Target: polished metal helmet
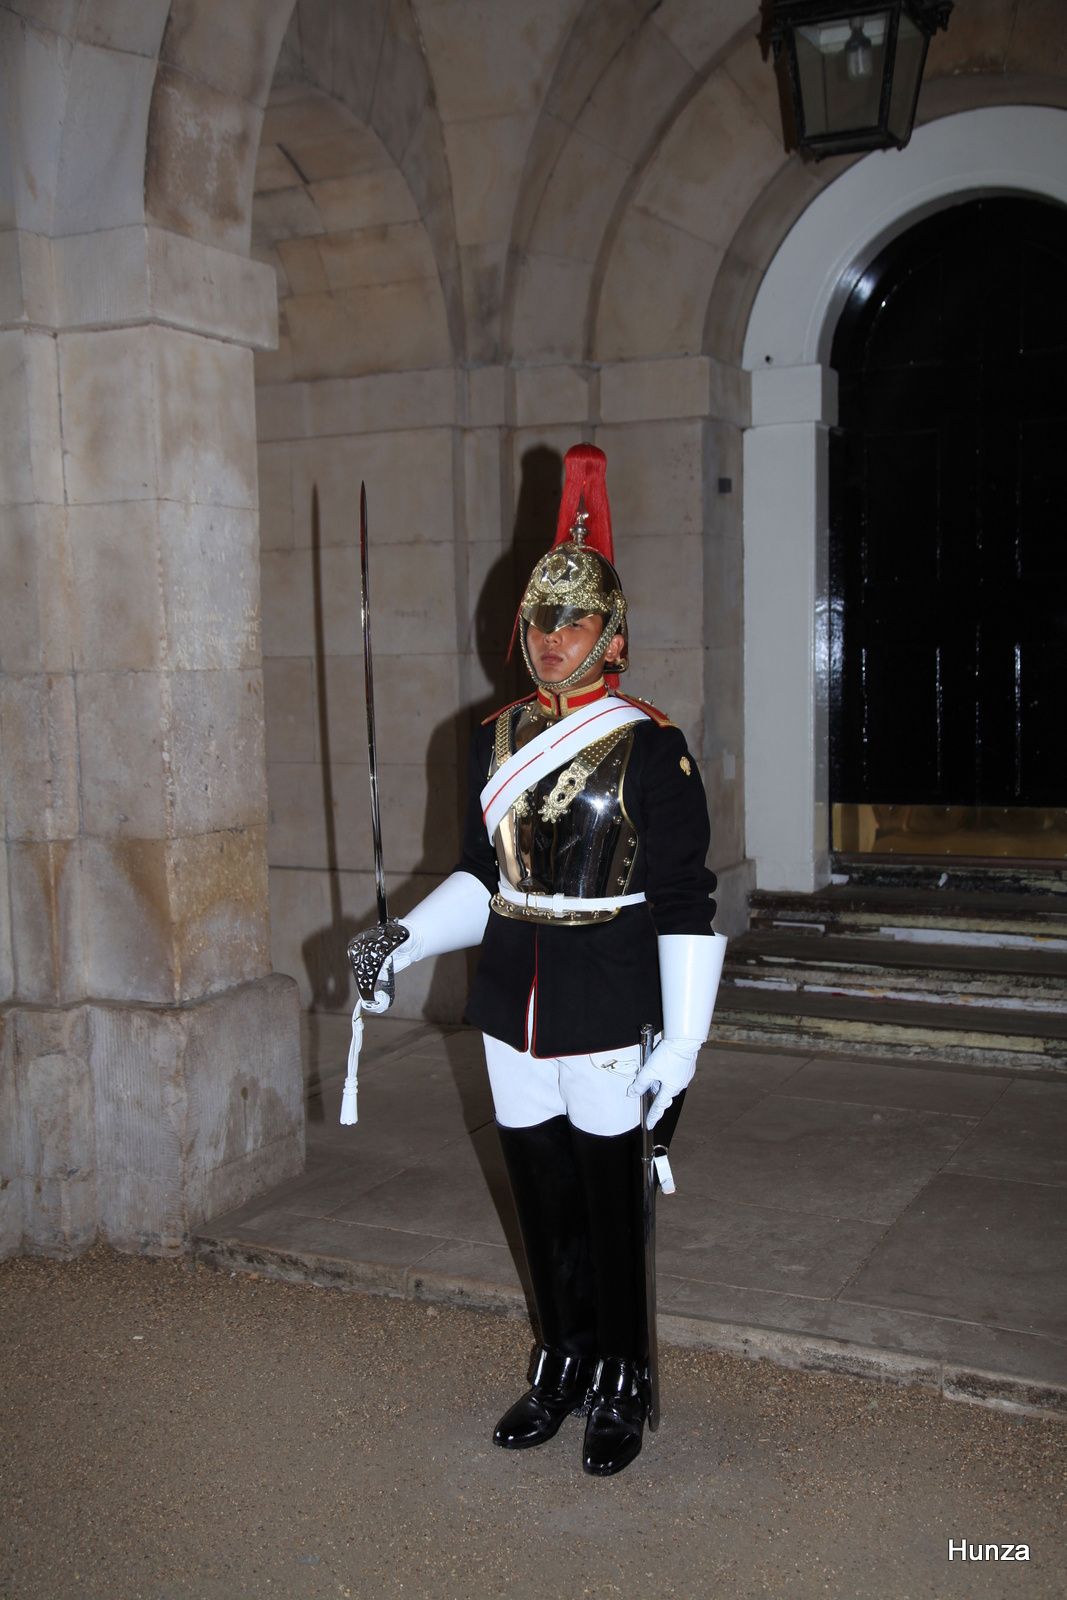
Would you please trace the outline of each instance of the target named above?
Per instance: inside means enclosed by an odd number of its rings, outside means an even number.
[[[606,488],[606,456],[594,446],[581,444],[566,452],[565,477],[556,540],[552,548],[536,563],[520,603],[517,625],[524,661],[535,683],[556,693],[573,687],[605,654],[615,636],[622,633],[625,643],[620,661],[611,665],[613,674],[626,670],[628,663],[627,605],[613,560],[613,542]],[[531,624],[544,633],[595,613],[605,618],[599,639],[582,663],[565,680],[547,683],[535,671],[528,648],[527,631]]]

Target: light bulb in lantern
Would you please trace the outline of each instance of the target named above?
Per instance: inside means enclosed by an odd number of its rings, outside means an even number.
[[[849,79],[854,81],[869,79],[873,73],[872,42],[863,31],[861,19],[853,19],[850,24],[851,32],[845,48],[846,73]]]

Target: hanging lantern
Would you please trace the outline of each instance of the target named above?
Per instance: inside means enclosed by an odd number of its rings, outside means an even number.
[[[947,27],[954,0],[820,0],[768,0],[767,29],[782,93],[787,146],[821,157],[906,145],[911,135],[929,40],[938,29]]]

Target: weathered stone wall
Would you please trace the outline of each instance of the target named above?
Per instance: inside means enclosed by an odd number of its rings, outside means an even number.
[[[450,318],[432,235],[414,197],[426,188],[425,173],[397,165],[380,135],[337,99],[299,79],[277,85],[265,118],[256,187],[253,251],[278,274],[279,348],[257,358],[266,715],[275,963],[300,979],[305,1004],[343,1009],[350,993],[344,942],[374,903],[358,572],[358,487],[366,479],[370,500],[381,789],[392,891],[406,908],[449,870],[459,852],[457,807],[466,606],[457,591],[457,401]],[[461,1002],[462,965],[414,973],[405,1002],[421,1009],[432,985],[437,1015],[454,1015]],[[330,55],[333,90],[365,108],[366,89],[352,74],[342,79]],[[308,32],[305,6],[290,30],[290,52]],[[413,93],[427,92],[416,75]]]
[[[177,114],[184,142],[223,108],[226,71],[240,67],[229,96],[254,150],[262,111],[246,64],[252,35],[268,59],[263,98],[289,7],[252,7],[227,53],[191,5],[29,6],[0,9],[0,41],[10,153],[0,326],[3,581],[0,585],[0,730],[3,740],[5,992],[2,1080],[6,1104],[0,1247],[68,1251],[101,1235],[124,1248],[178,1249],[195,1220],[300,1167],[303,1143],[297,1009],[292,981],[270,975],[252,347],[274,338],[274,281],[241,248],[240,185],[223,166],[184,165],[169,118]]]

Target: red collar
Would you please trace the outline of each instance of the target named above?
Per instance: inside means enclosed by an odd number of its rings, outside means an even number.
[[[607,695],[608,691],[604,678],[600,677],[594,684],[568,692],[564,692],[557,695],[542,687],[538,687],[536,699],[541,709],[553,717],[560,717],[591,704]]]

